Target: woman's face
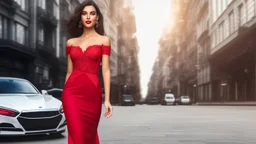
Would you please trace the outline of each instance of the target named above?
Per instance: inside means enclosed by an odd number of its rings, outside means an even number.
[[[94,25],[95,25],[98,18],[98,16],[95,8],[93,7],[95,6],[88,6],[84,7],[84,8],[81,15],[81,20],[84,27],[89,28],[94,27]]]

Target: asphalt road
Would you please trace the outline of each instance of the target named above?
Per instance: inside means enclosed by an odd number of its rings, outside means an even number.
[[[99,127],[99,133],[101,144],[256,144],[256,128],[255,124],[256,116],[256,107],[236,106],[175,106],[145,105],[136,105],[135,107],[125,106],[127,107],[114,106],[114,115],[109,119],[102,118]],[[45,135],[37,136],[0,138],[0,144],[67,144],[67,136],[66,132],[63,136],[57,137],[49,136]]]

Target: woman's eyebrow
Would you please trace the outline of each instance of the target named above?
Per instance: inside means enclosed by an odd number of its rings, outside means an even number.
[[[89,11],[92,12],[97,12],[95,11]],[[84,12],[88,12],[86,11],[81,11]]]

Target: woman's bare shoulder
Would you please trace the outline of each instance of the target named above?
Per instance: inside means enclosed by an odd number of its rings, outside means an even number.
[[[71,38],[66,41],[66,46],[70,46],[74,44],[77,38]]]
[[[101,38],[102,44],[107,46],[111,46],[111,42],[109,37],[107,36],[101,36]]]

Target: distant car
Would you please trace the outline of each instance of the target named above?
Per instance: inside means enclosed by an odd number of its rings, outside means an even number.
[[[147,104],[159,104],[160,102],[159,98],[155,96],[151,98],[148,98],[147,100]]]
[[[189,96],[181,96],[176,99],[176,103],[180,105],[185,105],[183,104],[191,105],[192,103],[192,102]]]
[[[166,105],[170,104],[175,105],[176,103],[175,96],[171,93],[166,93],[163,100],[161,102],[162,105]]]
[[[136,103],[140,105],[141,105],[145,104],[145,100],[141,100]]]
[[[50,95],[45,95],[41,94],[35,86],[27,80],[19,78],[4,77],[0,77],[0,136],[19,135],[24,135],[47,134],[60,134],[65,132],[66,126],[66,120],[64,115],[61,101],[55,98]],[[43,89],[42,92],[46,93]]]
[[[122,96],[121,103],[122,106],[126,105],[135,106],[135,101],[132,95],[127,94],[123,94]]]
[[[57,88],[54,88],[47,90],[47,92],[50,96],[51,95],[56,98],[60,100],[61,102],[62,100],[62,93],[63,89]]]

